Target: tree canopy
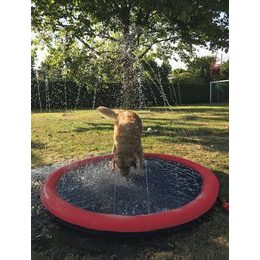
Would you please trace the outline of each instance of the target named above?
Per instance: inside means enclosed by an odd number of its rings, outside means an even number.
[[[212,64],[216,63],[216,57],[214,56],[205,56],[203,57],[196,57],[191,60],[187,65],[187,69],[175,69],[172,73],[172,78],[174,82],[193,82],[191,81],[205,82],[207,83],[212,80],[221,80],[228,79],[229,77],[229,62],[228,60],[219,65],[219,67],[216,72],[214,76],[216,78],[212,79],[211,66]]]
[[[59,0],[32,0],[32,27],[42,41],[51,49],[54,42],[59,42],[61,47],[68,46],[67,50],[77,43],[78,48],[84,50],[85,60],[85,67],[87,62],[91,66],[97,62],[105,68],[112,71],[116,68],[118,80],[122,82],[125,98],[124,105],[128,107],[135,104],[134,95],[137,79],[141,69],[141,61],[150,57],[166,60],[175,52],[183,59],[187,58],[194,50],[194,46],[203,46],[213,50],[221,48],[228,50],[228,1],[224,0],[130,0],[119,0],[115,1],[109,0],[73,0],[69,1]],[[102,73],[102,66],[96,73]],[[81,66],[76,62],[77,66]]]

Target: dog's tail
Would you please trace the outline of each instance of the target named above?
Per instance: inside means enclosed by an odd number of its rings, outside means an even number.
[[[106,107],[101,106],[97,108],[98,111],[107,118],[111,119],[115,119],[117,117],[117,113],[110,109]]]

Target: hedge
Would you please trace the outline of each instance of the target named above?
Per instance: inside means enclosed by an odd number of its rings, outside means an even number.
[[[34,78],[31,83],[31,109],[34,111],[46,111],[80,109],[94,108],[101,105],[111,107],[121,107],[122,87],[118,84],[103,84],[94,91],[89,91],[86,86],[79,86],[75,83],[71,81],[62,81],[60,80],[44,82],[46,81],[36,81]],[[141,90],[137,87],[137,94],[140,98],[140,106],[154,106],[177,105],[186,104],[209,103],[209,84],[203,83],[180,83],[178,84],[168,84],[163,86],[159,86],[144,84]]]

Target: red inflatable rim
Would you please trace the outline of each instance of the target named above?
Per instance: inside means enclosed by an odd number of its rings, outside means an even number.
[[[132,233],[137,232],[146,232],[175,227],[192,221],[209,211],[215,203],[217,199],[219,191],[219,182],[216,176],[208,169],[198,164],[182,158],[170,155],[145,153],[145,157],[162,159],[177,162],[183,165],[191,168],[200,174],[203,180],[201,192],[196,198],[187,204],[179,208],[157,213],[147,215],[127,216],[108,214],[99,213],[85,210],[74,206],[61,198],[56,190],[56,184],[62,175],[71,170],[76,169],[81,166],[106,159],[111,158],[113,155],[98,156],[75,162],[71,164],[58,169],[50,174],[45,181],[41,193],[41,200],[46,209],[55,216],[64,221],[83,228],[99,231],[122,232]]]

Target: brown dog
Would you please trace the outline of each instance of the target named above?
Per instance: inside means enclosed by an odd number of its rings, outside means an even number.
[[[142,128],[142,123],[140,117],[136,113],[129,111],[124,110],[114,111],[108,108],[104,107],[98,107],[97,110],[103,115],[108,118],[115,120],[114,127],[114,140],[112,152],[114,156],[112,160],[112,169],[114,169],[116,165],[119,169],[122,176],[126,176],[129,172],[132,166],[136,168],[138,162],[141,169],[143,168],[143,151],[141,142]]]

